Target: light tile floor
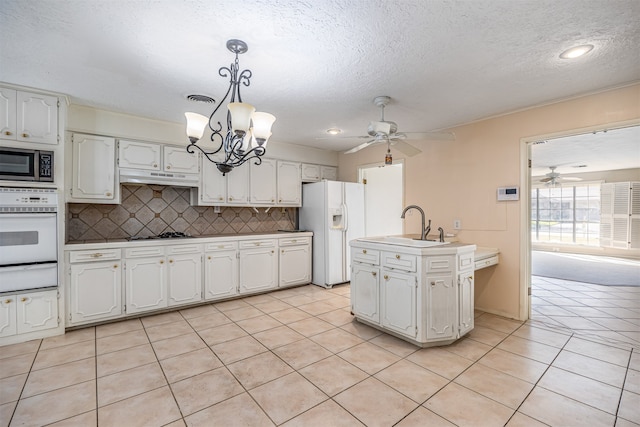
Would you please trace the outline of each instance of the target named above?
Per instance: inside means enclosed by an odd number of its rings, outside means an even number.
[[[534,320],[525,323],[478,312],[474,331],[451,346],[421,349],[354,321],[349,313],[349,285],[328,290],[307,286],[73,331],[59,337],[0,347],[0,426],[60,426],[325,426],[632,426],[640,424],[640,363],[636,332],[618,331],[616,319],[638,325],[637,293],[627,290],[572,288],[568,285],[537,279],[534,297]],[[571,330],[548,310],[542,315],[538,308],[554,306],[555,293],[577,292],[573,297],[577,300],[607,301],[599,321],[606,334],[595,334],[592,329]],[[567,310],[575,316],[560,311],[560,317],[579,317],[593,321],[592,313]]]

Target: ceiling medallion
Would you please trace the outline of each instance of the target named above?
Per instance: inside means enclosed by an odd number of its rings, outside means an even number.
[[[272,133],[270,128],[276,119],[273,115],[263,112],[256,112],[254,106],[243,102],[240,93],[240,85],[249,86],[252,72],[247,69],[240,71],[238,55],[245,53],[248,49],[247,44],[241,40],[232,39],[227,41],[227,49],[235,54],[235,61],[228,67],[221,67],[218,72],[221,77],[230,77],[229,86],[224,97],[218,104],[209,117],[190,112],[185,113],[187,120],[187,134],[190,142],[186,149],[190,153],[194,153],[196,148],[201,151],[208,160],[216,164],[217,169],[224,175],[251,159],[256,159],[255,164],[261,164],[261,157],[265,154],[267,142]],[[207,151],[201,147],[197,143],[203,135],[207,124],[211,130],[211,141],[220,145],[213,151]],[[214,116],[228,97],[226,128],[224,132],[220,121],[214,122]]]

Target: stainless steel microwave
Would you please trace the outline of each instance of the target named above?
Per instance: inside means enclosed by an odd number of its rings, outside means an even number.
[[[50,151],[0,147],[0,180],[21,181],[48,182],[53,182],[54,164],[54,153]]]

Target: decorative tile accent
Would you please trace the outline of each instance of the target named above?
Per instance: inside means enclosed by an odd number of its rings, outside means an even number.
[[[77,243],[92,240],[100,240],[121,239],[134,236],[154,236],[169,231],[185,232],[193,236],[199,236],[259,232],[272,232],[281,229],[294,229],[297,208],[272,209],[267,212],[261,207],[256,213],[253,208],[241,207],[220,207],[220,213],[214,212],[214,207],[190,206],[190,189],[184,188],[154,185],[122,185],[121,190],[122,203],[118,205],[90,204],[67,204],[67,243]]]

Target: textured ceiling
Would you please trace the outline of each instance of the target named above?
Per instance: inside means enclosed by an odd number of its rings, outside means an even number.
[[[131,0],[1,0],[0,5],[0,81],[65,93],[75,103],[180,123],[184,122],[184,111],[194,110],[208,115],[211,106],[185,101],[185,94],[206,94],[218,100],[226,92],[227,81],[218,75],[218,69],[234,61],[224,44],[232,37],[247,41],[250,50],[240,57],[240,66],[254,71],[250,86],[243,89],[243,100],[277,116],[272,140],[345,151],[362,141],[343,139],[324,139],[326,128],[339,127],[345,136],[364,135],[368,122],[379,118],[379,112],[372,103],[373,96],[388,95],[394,100],[386,109],[386,118],[398,122],[399,132],[433,131],[507,112],[640,80],[640,0],[476,0],[472,1],[432,0],[157,0],[153,1]],[[557,57],[565,48],[591,42],[596,48],[584,57],[568,62]]]

